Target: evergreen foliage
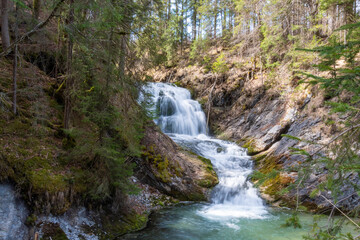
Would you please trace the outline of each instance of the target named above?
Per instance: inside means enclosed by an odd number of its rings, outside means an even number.
[[[319,85],[329,94],[329,98],[334,100],[327,103],[333,111],[343,114],[347,114],[344,123],[344,128],[341,133],[334,137],[328,144],[321,147],[315,152],[311,153],[303,149],[293,148],[291,154],[302,155],[306,159],[298,170],[299,176],[293,186],[303,186],[305,181],[314,170],[326,169],[326,180],[318,184],[317,188],[312,191],[310,197],[322,197],[326,199],[322,194],[325,192],[331,193],[334,207],[343,200],[350,197],[355,194],[359,195],[360,191],[360,187],[351,182],[351,178],[360,173],[359,164],[360,164],[359,149],[359,145],[360,127],[358,115],[359,97],[360,63],[356,57],[360,51],[360,40],[359,42],[360,25],[357,23],[342,26],[339,30],[348,30],[346,44],[334,36],[328,45],[304,51],[309,51],[318,53],[320,57],[319,63],[314,65],[323,75],[315,75],[307,73],[302,73],[308,78],[300,82],[315,85]],[[314,229],[306,239],[353,239],[350,234],[338,236],[343,221],[336,223],[332,222],[326,231],[322,229],[315,223]],[[344,196],[342,190],[344,185],[348,185],[353,187],[353,191],[350,196]],[[348,214],[357,217],[358,207]],[[288,135],[283,136],[299,141],[304,140]],[[344,100],[340,97],[344,95],[351,97]],[[306,143],[317,144],[308,141]]]
[[[131,12],[136,10],[136,5],[124,5],[111,1],[93,2],[85,10],[82,3],[74,5],[76,19],[72,26],[66,26],[67,33],[74,41],[74,51],[71,77],[75,79],[75,84],[71,91],[73,102],[73,128],[67,131],[69,139],[74,139],[75,143],[69,154],[69,160],[83,166],[87,166],[87,182],[92,183],[89,187],[89,195],[91,199],[104,201],[111,197],[116,189],[126,192],[131,189],[128,179],[132,174],[133,164],[129,161],[131,157],[140,156],[141,149],[140,142],[142,135],[142,127],[146,119],[145,114],[136,101],[137,97],[135,83],[125,74],[123,59],[126,53],[122,45],[128,29],[127,24],[132,21]],[[84,10],[97,16],[96,18],[87,17],[82,14]]]

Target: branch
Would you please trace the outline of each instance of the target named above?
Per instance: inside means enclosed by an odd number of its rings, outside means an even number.
[[[65,0],[60,0],[47,18],[47,19],[41,22],[37,25],[34,28],[23,35],[16,41],[13,43],[6,49],[1,53],[0,52],[0,57],[2,57],[8,55],[11,51],[13,47],[17,44],[21,42],[26,38],[29,37],[35,33],[42,28],[46,26],[49,22],[55,15],[55,14]]]
[[[338,135],[332,139],[326,144],[322,147],[320,148],[316,151],[310,155],[312,157],[323,149],[325,148],[330,144],[343,135],[353,129],[356,128],[360,127],[360,124],[358,124],[356,125],[351,127],[342,132]]]
[[[319,195],[322,197],[328,202],[335,208],[343,215],[352,223],[360,229],[360,226],[355,222],[348,216],[343,212],[334,204],[328,199],[324,196],[323,195]]]

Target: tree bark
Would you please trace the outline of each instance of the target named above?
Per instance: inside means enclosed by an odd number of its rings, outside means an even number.
[[[218,8],[217,4],[218,6],[217,1],[219,0],[215,0],[214,5],[215,3],[214,8],[214,34],[213,32],[214,36],[213,35],[214,39],[216,39],[217,29],[217,20]]]
[[[72,66],[73,46],[73,42],[72,37],[68,35],[67,54],[67,77],[66,81],[65,98],[64,120],[64,128],[69,130],[70,126],[70,120],[72,108],[71,103],[72,105],[72,101],[71,92],[73,87],[73,83],[72,70],[71,64]],[[74,8],[73,6],[74,0],[70,0],[70,8],[68,18],[68,25],[69,25],[73,24],[74,20]]]
[[[8,19],[8,0],[1,0],[1,28],[2,46],[4,52],[5,50],[5,49],[9,48],[10,44],[9,28]]]
[[[17,113],[17,62],[18,48],[18,44],[15,44],[14,54],[13,65],[13,114],[16,115]],[[18,7],[16,3],[15,16],[15,42],[17,41],[18,35],[18,24],[17,20]]]
[[[196,27],[197,23],[197,1],[195,0],[193,0],[193,4],[192,9],[193,7],[192,22],[192,39],[193,41],[197,38],[196,37],[197,29],[196,31],[197,25]]]
[[[41,6],[41,0],[33,0],[33,15],[34,19],[38,20],[37,19],[39,18]]]
[[[23,35],[15,42],[7,47],[6,49],[3,44],[3,51],[4,52],[0,53],[0,57],[2,57],[8,55],[11,51],[12,48],[17,44],[21,42],[35,33],[42,28],[46,26],[55,15],[55,14],[65,0],[59,0],[59,1],[53,10],[50,14],[45,21],[43,21],[34,27],[34,28]],[[3,1],[7,1],[5,0],[0,0]]]
[[[184,10],[185,12],[184,6],[184,2],[187,0],[182,0],[181,3],[181,13],[180,30],[180,54],[183,55],[183,50],[184,34]]]

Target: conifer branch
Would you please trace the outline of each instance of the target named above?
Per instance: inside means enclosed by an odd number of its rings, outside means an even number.
[[[360,226],[355,222],[348,216],[342,211],[333,203],[328,199],[324,196],[323,195],[319,195],[322,197],[328,202],[335,208],[343,215],[358,228],[360,229]]]
[[[65,0],[60,0],[56,5],[50,14],[46,19],[35,26],[34,28],[23,35],[16,41],[14,42],[6,49],[1,53],[0,52],[0,57],[7,56],[12,50],[15,46],[16,45],[23,41],[24,39],[29,37],[35,33],[39,30],[46,26],[55,15],[55,14]]]
[[[358,124],[356,125],[351,127],[342,132],[338,135],[332,139],[326,144],[314,152],[315,153],[310,154],[311,158],[312,157],[323,149],[326,148],[326,147],[337,139],[345,134],[351,130],[355,128],[356,128],[360,127],[360,124]]]

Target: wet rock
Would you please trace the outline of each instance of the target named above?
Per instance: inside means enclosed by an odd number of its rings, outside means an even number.
[[[15,189],[9,184],[0,184],[0,240],[10,240],[27,239],[29,230],[25,224],[26,219],[28,215],[28,211],[23,201],[16,196]]]
[[[65,235],[68,239],[75,240],[80,240],[84,239],[91,240],[96,240],[99,238],[91,231],[92,227],[95,231],[95,223],[99,217],[97,213],[86,210],[83,206],[78,208],[73,208],[69,209],[66,213],[60,216],[55,216],[51,214],[47,215],[40,215],[37,221],[38,231],[40,236],[49,237],[48,239],[57,239],[56,236],[60,239],[63,239],[59,237]]]

